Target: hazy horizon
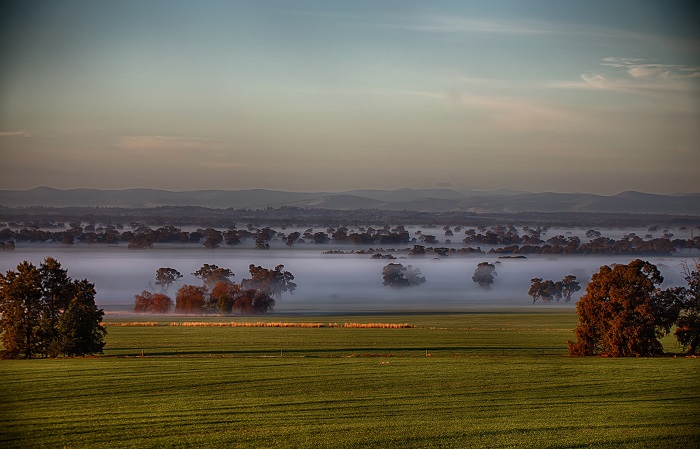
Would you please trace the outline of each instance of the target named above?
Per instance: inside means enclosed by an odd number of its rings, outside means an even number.
[[[341,193],[363,191],[375,191],[422,190],[452,190],[456,192],[480,192],[489,193],[496,192],[500,190],[507,192],[530,194],[548,193],[563,194],[594,194],[593,192],[575,191],[569,191],[563,190],[557,191],[547,190],[537,191],[506,189],[495,189],[491,190],[467,186],[461,187],[440,185],[433,187],[402,187],[379,189],[357,188],[346,190],[298,190],[255,188],[209,189],[205,188],[181,189],[174,189],[151,187],[104,188],[86,187],[77,187],[61,188],[43,185],[22,189],[0,189],[7,191],[28,191],[37,189],[72,190],[122,191],[135,190],[156,190],[177,193],[193,192],[216,191],[252,191],[256,190],[285,192],[292,193],[332,193],[336,194]],[[626,190],[605,194],[596,194],[602,196],[612,196],[632,192],[655,195],[655,192],[635,190]],[[674,192],[659,194],[671,196],[676,195],[687,195],[700,194],[700,187],[698,191]]]
[[[24,190],[39,187],[117,189],[144,188],[176,191],[268,189],[295,192],[338,192],[369,189],[431,188],[613,194],[629,191],[663,194],[700,192],[700,32],[694,3],[620,0],[565,3],[547,0],[455,2],[449,1],[326,2],[322,1],[142,1],[98,2],[86,0],[11,2],[0,5],[0,153],[3,173],[0,190]]]

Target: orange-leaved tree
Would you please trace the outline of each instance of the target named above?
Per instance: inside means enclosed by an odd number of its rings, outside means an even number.
[[[182,313],[203,313],[205,306],[205,288],[197,286],[185,284],[179,288],[176,297],[175,311]]]
[[[626,265],[620,264],[600,267],[599,272],[593,275],[585,293],[577,304],[577,312],[579,320],[576,330],[577,342],[568,341],[569,353],[573,355],[636,356],[650,356],[662,354],[663,350],[659,338],[669,333],[677,316],[675,295],[660,291],[658,287],[664,280],[656,266],[648,262],[637,259]]]

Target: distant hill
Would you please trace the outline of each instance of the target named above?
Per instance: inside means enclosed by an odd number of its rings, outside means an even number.
[[[700,215],[700,194],[659,195],[630,191],[611,196],[606,196],[583,193],[528,193],[504,190],[485,192],[468,190],[434,189],[360,190],[342,192],[290,192],[259,189],[243,190],[203,190],[178,192],[152,189],[104,190],[92,189],[75,189],[63,190],[45,187],[22,191],[0,190],[0,206],[12,207],[27,206],[64,207],[73,206],[147,208],[161,206],[197,206],[215,208],[257,209],[288,206],[292,207],[348,210],[357,209],[404,210],[437,212],[456,211],[468,211],[484,213],[513,212],[602,212],[689,215]]]

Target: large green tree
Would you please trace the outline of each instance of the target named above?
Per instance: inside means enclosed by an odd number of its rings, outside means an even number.
[[[674,311],[675,297],[660,291],[658,287],[664,280],[656,266],[648,262],[637,259],[626,265],[602,266],[597,273],[593,275],[585,293],[577,304],[578,323],[576,332],[577,342],[568,342],[570,355],[641,356],[660,355],[663,351],[659,338],[669,332],[678,313]]]
[[[16,271],[11,270],[0,276],[0,330],[4,347],[3,358],[30,358],[35,356],[54,357],[62,354],[71,356],[101,353],[104,345],[104,336],[106,332],[100,324],[104,312],[97,308],[94,301],[95,294],[94,285],[85,280],[73,281],[57,260],[48,257],[38,268],[26,261],[19,264]]]
[[[5,275],[0,274],[0,327],[4,349],[2,354],[4,358],[30,358],[38,353],[42,345],[40,328],[42,313],[42,303],[41,274],[38,268],[32,264],[26,261],[19,264],[16,271],[8,271]]]
[[[104,316],[104,310],[96,308],[95,299],[95,289],[93,284],[86,280],[74,281],[74,295],[65,311],[61,315],[58,321],[58,329],[60,345],[60,352],[68,356],[79,356],[97,353],[102,353],[105,342],[106,329],[99,324]]]

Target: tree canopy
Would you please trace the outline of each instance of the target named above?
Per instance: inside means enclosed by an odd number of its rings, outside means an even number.
[[[383,280],[383,285],[392,287],[393,288],[414,287],[426,282],[426,278],[421,275],[422,274],[420,270],[410,265],[406,266],[399,263],[390,263],[384,267],[382,272]]]
[[[166,267],[162,267],[156,270],[156,280],[155,284],[160,287],[163,292],[167,291],[171,285],[184,276],[177,270],[172,268]]]
[[[15,270],[0,275],[0,327],[4,349],[1,356],[8,358],[54,357],[59,355],[78,356],[102,352],[106,331],[100,324],[105,313],[95,305],[95,286],[87,280],[73,281],[57,260],[52,258],[46,258],[39,268],[26,261],[19,264]]]
[[[230,269],[216,266],[215,264],[204,264],[201,268],[192,274],[196,277],[202,280],[204,285],[207,290],[211,290],[218,282],[231,282],[231,278],[236,276]]]
[[[294,278],[293,274],[288,271],[284,271],[284,265],[278,265],[272,270],[251,264],[249,266],[250,279],[243,279],[241,283],[242,289],[253,289],[261,291],[276,298],[281,298],[281,295],[286,292],[293,294],[297,285],[293,282]]]
[[[486,289],[490,289],[494,282],[494,278],[497,274],[495,270],[495,265],[487,262],[482,262],[478,264],[476,269],[472,277],[473,282],[478,284],[479,287]]]
[[[677,316],[675,295],[662,292],[658,287],[664,280],[656,266],[643,260],[637,259],[626,265],[602,266],[598,273],[594,274],[584,294],[577,303],[577,312],[579,320],[576,332],[577,342],[568,342],[570,355],[637,356],[649,356],[662,354],[663,350],[660,338],[669,332]]]
[[[545,302],[551,302],[554,298],[558,303],[563,297],[565,302],[569,302],[573,294],[581,289],[580,285],[575,275],[567,275],[560,281],[544,280],[541,278],[535,278],[531,279],[531,286],[528,293],[533,299],[533,304],[538,300]]]

